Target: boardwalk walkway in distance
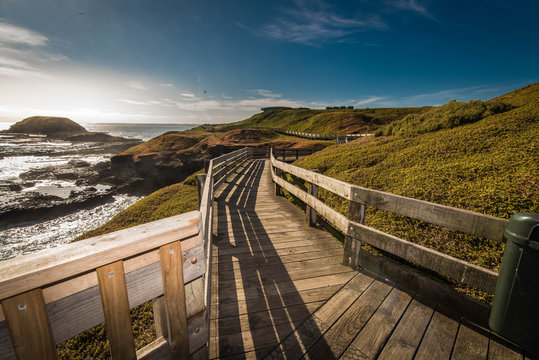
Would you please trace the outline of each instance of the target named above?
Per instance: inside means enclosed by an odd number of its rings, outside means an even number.
[[[264,160],[251,160],[236,172],[215,194],[214,246],[209,353],[209,358],[248,359],[260,358],[315,359],[413,359],[524,359],[522,351],[504,342],[488,331],[467,323],[447,309],[443,309],[414,293],[406,292],[383,280],[351,269],[342,265],[343,248],[326,232],[306,226],[305,215],[284,198],[275,196],[268,162]]]

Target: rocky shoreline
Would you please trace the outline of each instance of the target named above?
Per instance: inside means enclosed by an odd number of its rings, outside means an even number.
[[[111,165],[110,157],[142,142],[138,139],[129,139],[77,129],[74,133],[62,131],[36,134],[35,128],[28,127],[24,128],[15,127],[16,133],[12,129],[0,132],[2,143],[0,150],[0,161],[8,162],[14,167],[26,168],[23,163],[28,161],[45,162],[53,158],[59,162],[49,166],[37,163],[36,166],[12,176],[4,176],[0,181],[0,196],[3,200],[0,206],[0,227],[10,226],[25,222],[41,221],[65,215],[78,210],[103,204],[112,201],[114,195],[123,192],[130,192],[130,178],[123,182],[117,180]],[[92,162],[86,160],[92,158]]]

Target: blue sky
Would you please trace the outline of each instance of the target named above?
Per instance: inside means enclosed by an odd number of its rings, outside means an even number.
[[[1,0],[0,9],[0,120],[16,121],[30,115],[58,115],[82,122],[211,123],[241,120],[259,111],[259,107],[275,105],[320,108],[330,105],[353,105],[357,107],[380,107],[436,105],[452,100],[488,99],[539,80],[539,2],[535,0],[505,1],[364,0],[346,1],[252,1],[35,0]]]

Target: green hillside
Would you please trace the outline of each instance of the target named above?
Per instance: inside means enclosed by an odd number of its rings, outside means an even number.
[[[216,131],[226,131],[239,128],[259,127],[268,128],[277,128],[294,131],[327,134],[338,133],[342,134],[349,133],[369,133],[383,125],[402,118],[410,114],[422,113],[429,110],[431,107],[421,107],[419,108],[391,108],[357,109],[321,110],[305,109],[275,110],[259,113],[245,120],[233,123],[223,125],[215,126]]]
[[[539,131],[539,83],[493,100],[510,105],[514,109],[491,115],[485,113],[483,118],[473,123],[463,125],[457,124],[452,128],[418,134],[408,133],[404,136],[387,136],[355,141],[345,145],[333,146],[297,162],[297,165],[309,169],[318,169],[326,175],[351,183],[371,188],[500,217],[507,218],[517,212],[539,212],[539,165],[537,147]],[[369,209],[367,223],[376,228],[495,271],[499,269],[504,247],[499,243],[460,234],[456,232],[385,212]],[[328,201],[345,214],[348,205],[335,197],[326,195]]]
[[[387,135],[392,135],[411,136],[439,130],[452,128],[457,126],[475,122],[487,116],[504,112],[514,108],[511,105],[498,101],[483,102],[479,100],[472,100],[467,103],[453,100],[442,106],[433,108],[425,112],[418,114],[410,114],[383,127],[378,129],[375,133],[376,136]]]

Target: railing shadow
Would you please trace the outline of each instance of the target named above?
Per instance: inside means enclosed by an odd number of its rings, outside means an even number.
[[[244,352],[254,351],[256,358],[263,358],[311,315],[277,251],[269,239],[270,235],[255,210],[257,196],[264,190],[270,191],[272,185],[263,181],[271,181],[269,177],[263,177],[265,160],[252,160],[245,165],[226,186],[216,199],[218,212],[217,235],[215,242],[218,248],[218,310],[219,358],[234,355],[234,358],[245,358]],[[314,338],[318,339],[323,335],[317,328],[308,335],[311,339],[301,338],[307,335],[299,332],[296,340],[300,348]],[[321,346],[328,346],[320,338]]]

